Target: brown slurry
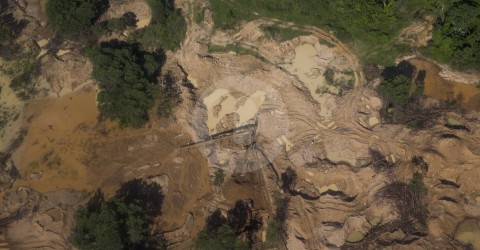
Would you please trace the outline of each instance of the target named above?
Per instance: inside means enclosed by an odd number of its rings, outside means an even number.
[[[440,76],[440,67],[430,61],[419,59],[413,59],[409,61],[419,70],[425,70],[426,72],[424,93],[426,96],[441,100],[455,100],[461,103],[466,108],[470,110],[480,111],[480,88],[476,88],[475,86],[451,81],[447,80]]]

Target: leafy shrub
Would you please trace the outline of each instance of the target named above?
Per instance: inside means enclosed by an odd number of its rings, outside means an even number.
[[[155,105],[157,109],[157,114],[161,116],[166,117],[170,116],[173,112],[174,107],[182,101],[180,96],[181,92],[177,84],[177,80],[171,71],[168,71],[166,74],[161,76],[160,85],[160,91],[153,97],[156,103]]]
[[[425,197],[427,195],[428,191],[428,189],[424,183],[422,177],[422,175],[418,173],[415,173],[412,178],[409,184],[409,187],[412,192],[413,193],[417,195],[421,198]]]
[[[215,172],[213,183],[215,187],[216,186],[218,187],[221,186],[223,184],[225,175],[224,171],[221,169],[217,169]]]
[[[6,73],[10,75],[12,79],[9,86],[14,90],[19,98],[23,100],[28,100],[36,95],[38,91],[33,80],[37,73],[38,64],[36,60],[39,50],[34,48],[33,51],[26,53],[11,61],[11,65],[7,68]]]
[[[330,68],[327,68],[324,73],[323,75],[324,75],[326,83],[331,85],[332,84],[334,83],[334,76],[335,72]]]
[[[278,247],[282,242],[284,237],[286,237],[286,221],[288,214],[289,198],[282,194],[276,191],[273,196],[276,208],[276,212],[274,217],[272,221],[268,225],[266,239],[266,247]]]
[[[292,29],[293,28],[283,28],[273,25],[268,25],[266,26],[262,26],[262,30],[266,35],[268,37],[275,40],[282,42],[286,41],[291,40],[299,36],[309,35],[310,33],[305,31]]]

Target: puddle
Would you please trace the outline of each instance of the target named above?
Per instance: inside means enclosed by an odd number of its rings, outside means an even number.
[[[475,219],[468,219],[458,225],[455,235],[455,238],[461,242],[465,243],[466,244],[472,244],[472,246],[476,249],[480,249],[480,229],[478,223]]]
[[[204,104],[206,105],[208,114],[207,123],[209,134],[213,134],[244,125],[248,121],[255,117],[265,100],[265,91],[257,91],[252,94],[247,96],[243,94],[239,96],[235,93],[231,93],[228,89],[216,89],[208,96],[203,99]]]
[[[456,100],[460,102],[465,109],[470,110],[480,111],[480,88],[462,83],[453,82],[453,81],[446,80],[439,75],[441,69],[435,64],[431,62],[420,59],[413,59],[409,61],[419,70],[426,70],[424,95],[426,96],[445,101],[450,100]]]

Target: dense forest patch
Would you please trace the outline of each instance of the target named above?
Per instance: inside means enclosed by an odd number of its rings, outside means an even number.
[[[441,62],[450,63],[458,69],[473,69],[480,70],[480,5],[479,1],[469,0],[461,1],[450,1],[446,8],[445,15],[439,17],[435,26],[432,40],[426,51],[428,55]]]
[[[48,0],[46,6],[46,13],[49,24],[53,30],[62,34],[70,35],[72,34],[85,33],[90,30],[97,19],[108,7],[108,0]]]

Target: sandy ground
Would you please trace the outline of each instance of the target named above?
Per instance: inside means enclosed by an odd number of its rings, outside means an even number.
[[[208,117],[207,118],[207,124],[210,134],[214,134],[220,132],[217,129],[219,122],[225,119],[227,115],[232,115],[236,116],[233,122],[235,128],[243,125],[248,121],[254,118],[265,100],[265,92],[261,91],[257,91],[248,96],[243,96],[245,95],[235,97],[230,93],[228,89],[217,89],[212,93],[203,99],[204,104],[207,106]],[[227,128],[223,127],[224,131]]]

